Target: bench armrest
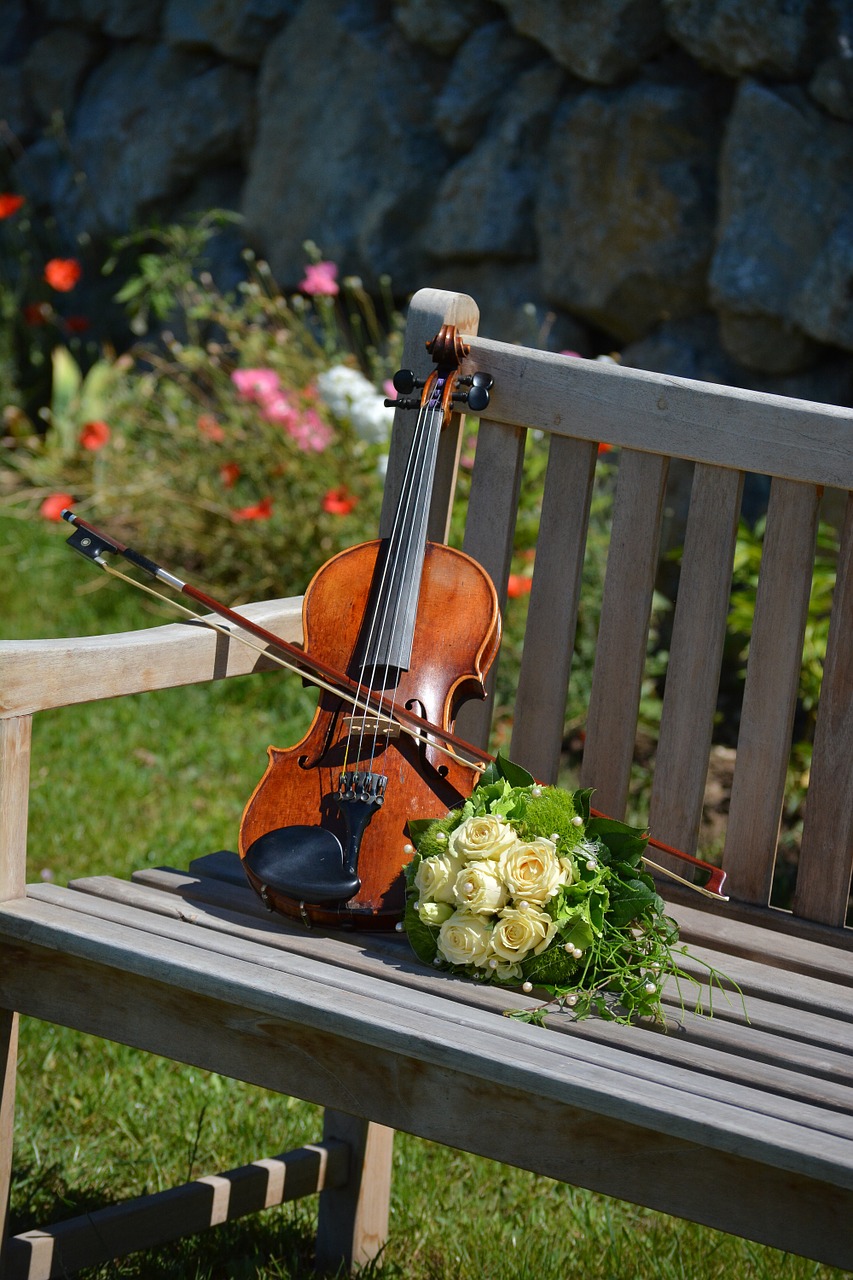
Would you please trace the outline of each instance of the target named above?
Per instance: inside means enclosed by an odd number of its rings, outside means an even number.
[[[256,651],[191,620],[138,631],[91,637],[0,642],[0,671],[3,677],[0,692],[0,718],[27,715],[50,708],[245,674],[273,666]],[[302,643],[302,596],[245,605],[237,611],[292,643]]]

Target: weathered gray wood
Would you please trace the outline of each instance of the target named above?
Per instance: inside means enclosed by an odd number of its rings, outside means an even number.
[[[345,1181],[351,1153],[345,1141],[324,1138],[323,1142],[219,1174],[204,1176],[175,1188],[129,1200],[64,1221],[48,1229],[33,1230],[10,1238],[4,1280],[54,1280],[86,1267],[98,1266],[142,1249],[148,1249],[252,1213],[313,1194],[330,1194]]]
[[[581,776],[582,786],[595,788],[595,806],[615,818],[624,817],[635,744],[637,716],[646,657],[651,609],[658,560],[662,514],[668,467],[667,458],[625,450],[620,459],[611,536],[602,603]]]
[[[317,1270],[338,1272],[342,1263],[348,1270],[365,1265],[377,1257],[387,1241],[389,1216],[394,1130],[359,1117],[328,1109],[324,1112],[324,1143],[338,1142],[345,1144],[350,1154],[347,1181],[323,1190],[320,1197],[316,1255]]]
[[[568,684],[580,596],[584,555],[597,452],[596,445],[555,437],[550,445],[537,544],[535,572],[530,596],[526,633],[516,697],[519,714],[515,715],[510,756],[542,781],[555,782],[558,773]]]
[[[648,823],[655,837],[677,848],[694,851],[700,823],[719,680],[743,478],[738,472],[696,465],[676,603]],[[682,874],[685,866],[656,851],[656,860]]]
[[[110,997],[109,972],[95,958],[100,944],[91,935],[69,951],[65,938],[63,956],[32,941],[32,903],[20,937],[10,927],[18,905],[5,909],[0,986],[4,998],[19,986],[33,1012],[51,1008],[88,1030],[168,1052],[203,1067],[215,1056],[219,1069],[261,1084],[366,1116],[380,1109],[384,1122],[567,1180],[647,1203],[842,1265],[851,1258],[853,1163],[843,1140],[826,1133],[817,1146],[803,1144],[810,1130],[788,1118],[774,1119],[715,1101],[697,1104],[676,1088],[647,1084],[640,1090],[611,1069],[579,1062],[566,1074],[536,1028],[514,1028],[512,1060],[508,1062],[502,1018],[494,1035],[468,1027],[462,1045],[447,1033],[453,1008],[443,1008],[434,1021],[419,1011],[403,1026],[397,1009],[391,1026],[369,996],[331,999],[327,990],[289,977],[286,990],[257,965],[227,960],[210,974],[197,947],[133,946],[134,967],[121,981],[128,1003],[117,1009]],[[174,1001],[175,964],[202,979],[190,1000]],[[521,1124],[482,1125],[483,1100],[501,1117],[520,1116]],[[698,1143],[672,1131],[686,1128],[695,1133]],[[637,1123],[654,1112],[657,1121],[649,1128]],[[708,1178],[720,1189],[718,1195],[707,1197]],[[302,999],[307,1002],[296,1021],[291,1016]],[[649,1161],[656,1167],[656,1178],[648,1179]],[[29,983],[23,977],[22,963],[29,964]],[[209,1029],[218,1028],[215,1046]],[[115,959],[115,937],[108,946]],[[351,1034],[361,1020],[362,1034]]]
[[[744,900],[766,904],[770,896],[799,683],[805,625],[807,618],[819,507],[819,491],[812,486],[777,479],[772,483],[737,745],[737,754],[723,862],[729,878],[729,892]]]
[[[26,880],[26,858],[32,719],[28,714],[0,721],[0,902],[24,895]]]
[[[850,447],[853,409],[720,385],[518,347],[480,337],[472,339],[470,364],[488,369],[495,381],[489,415],[495,420],[564,435],[720,466],[846,489],[853,488],[853,454]]]
[[[461,1006],[445,994],[457,984],[437,976],[415,1005],[384,976],[342,969],[329,963],[269,950],[246,940],[237,948],[222,941],[212,951],[198,944],[196,927],[183,921],[161,921],[154,935],[136,911],[116,903],[110,920],[65,911],[49,902],[11,903],[2,913],[5,936],[25,938],[25,947],[60,946],[66,956],[76,955],[101,965],[108,983],[110,972],[132,960],[135,971],[202,996],[211,995],[301,1026],[300,1039],[331,1026],[344,1040],[370,1043],[385,1053],[417,1046],[418,1054],[491,1079],[496,1067],[486,1061],[502,1043],[500,1070],[517,1084],[541,1075],[537,1088],[561,1097],[566,1070],[558,1065],[569,1054],[574,1103],[623,1114],[681,1137],[695,1132],[696,1117],[690,1097],[703,1098],[702,1122],[705,1140],[716,1146],[735,1130],[747,1150],[757,1131],[753,1117],[763,1115],[769,1125],[779,1122],[776,1159],[797,1171],[801,1156],[808,1155],[801,1126],[825,1129],[820,1117],[803,1105],[797,1112],[795,1149],[786,1140],[787,1109],[779,1111],[755,1089],[720,1088],[713,1078],[670,1065],[659,1074],[641,1057],[597,1046],[590,1052],[582,1042],[568,1044],[562,1036],[540,1044],[535,1029],[506,1021],[499,1012],[474,1005]],[[821,1024],[818,1015],[786,1010],[789,1020],[811,1028]],[[849,1160],[853,1186],[853,1141],[846,1153],[841,1142],[835,1157]],[[13,973],[0,979],[0,994],[18,987]],[[44,998],[38,993],[21,1010],[33,1009]],[[184,1056],[181,1038],[173,1044],[173,1056]],[[300,1088],[310,1083],[303,1070]]]
[[[0,665],[3,671],[3,687],[0,693],[0,717],[28,715],[35,711],[156,689],[196,683],[275,667],[271,661],[244,645],[206,628],[202,623],[184,622],[141,631],[83,638],[0,642]],[[302,598],[295,597],[239,607],[248,618],[292,643],[302,644]]]
[[[484,425],[480,432],[473,473],[463,549],[483,566],[492,578],[502,609],[506,600],[506,590],[512,553],[526,433],[516,428],[498,427],[486,429]],[[462,708],[457,719],[457,730],[461,737],[483,747],[487,745],[493,710],[493,697],[497,668],[496,659],[486,680],[487,698],[483,701],[472,700]]]
[[[836,583],[812,759],[807,813],[804,825],[793,912],[832,924],[843,924],[847,915],[853,858],[853,657],[853,494],[849,494],[839,550]]]

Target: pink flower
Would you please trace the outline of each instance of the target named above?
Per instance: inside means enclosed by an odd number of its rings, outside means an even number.
[[[304,277],[299,286],[301,292],[312,295],[319,295],[336,296],[339,292],[339,286],[337,282],[338,266],[330,261],[322,261],[317,263],[307,265]]]
[[[287,432],[304,452],[312,451],[322,453],[331,442],[334,436],[334,432],[319,416],[315,411],[309,409],[300,418],[286,426]]]
[[[296,409],[283,391],[272,394],[258,399],[262,412],[263,417],[269,421],[280,425],[289,429],[296,416]]]
[[[63,493],[54,493],[45,498],[39,509],[40,515],[45,519],[59,522],[62,518],[62,511],[72,507],[74,500],[71,494]]]
[[[245,399],[260,403],[280,392],[280,381],[276,372],[268,368],[258,368],[256,369],[234,369],[231,374],[231,379],[239,394]]]

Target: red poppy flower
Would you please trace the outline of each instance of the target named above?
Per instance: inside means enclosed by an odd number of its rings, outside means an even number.
[[[80,315],[74,315],[66,318],[65,323],[66,330],[71,334],[75,334],[87,332],[91,326],[90,320],[86,316]]]
[[[322,499],[322,507],[325,512],[336,515],[345,515],[350,513],[357,504],[357,499],[344,486],[328,490]]]
[[[220,469],[220,478],[225,488],[229,489],[233,487],[241,473],[241,467],[235,462],[230,462],[224,464]]]
[[[614,446],[604,442],[598,444],[598,454],[601,455],[611,452]]]
[[[221,443],[225,438],[225,432],[215,417],[211,414],[200,414],[197,420],[198,429],[201,435],[214,442]]]
[[[111,433],[109,425],[104,421],[98,419],[85,423],[79,435],[79,442],[82,448],[94,452],[99,450],[109,441]]]
[[[62,518],[62,511],[72,507],[74,500],[71,494],[63,493],[54,493],[45,498],[39,509],[40,515],[45,519],[59,522]]]
[[[21,195],[9,193],[2,193],[0,196],[0,219],[4,219],[13,215],[25,202],[25,198]]]
[[[509,598],[517,598],[529,593],[532,586],[532,579],[526,576],[517,574],[510,574],[508,579],[507,588],[507,594]]]
[[[265,497],[258,504],[240,509],[231,512],[232,519],[236,521],[265,520],[270,518],[272,513],[272,499],[269,497]]]
[[[48,303],[34,303],[26,305],[23,309],[23,316],[26,323],[33,327],[39,327],[45,325],[49,320],[52,309]]]
[[[82,269],[79,262],[75,259],[62,259],[56,258],[48,261],[45,266],[44,273],[44,279],[52,288],[59,292],[69,292],[76,286],[82,274]]]

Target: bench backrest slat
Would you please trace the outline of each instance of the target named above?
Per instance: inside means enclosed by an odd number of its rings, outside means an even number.
[[[515,703],[525,714],[515,716],[510,754],[513,758],[526,760],[533,775],[544,781],[554,781],[557,777],[569,678],[581,588],[584,554],[597,455],[596,444],[554,437],[549,452],[537,544],[535,573],[530,595],[526,633]]]
[[[771,485],[742,708],[737,740],[737,752],[726,838],[726,862],[730,890],[742,901],[767,904],[771,891],[799,683],[819,510],[819,490],[814,486],[776,478]]]
[[[694,850],[698,838],[720,674],[743,478],[740,472],[697,463],[694,474],[664,690],[660,732],[650,804],[649,820],[657,837],[681,849]]]
[[[623,450],[620,457],[598,635],[581,776],[582,785],[596,788],[595,805],[611,816],[623,818],[627,801],[655,581],[660,548],[661,526],[669,460],[658,455]]]
[[[795,914],[830,924],[842,924],[846,916],[853,861],[853,494],[849,494],[840,544],[836,581],[813,752],[810,782],[793,908]]]

